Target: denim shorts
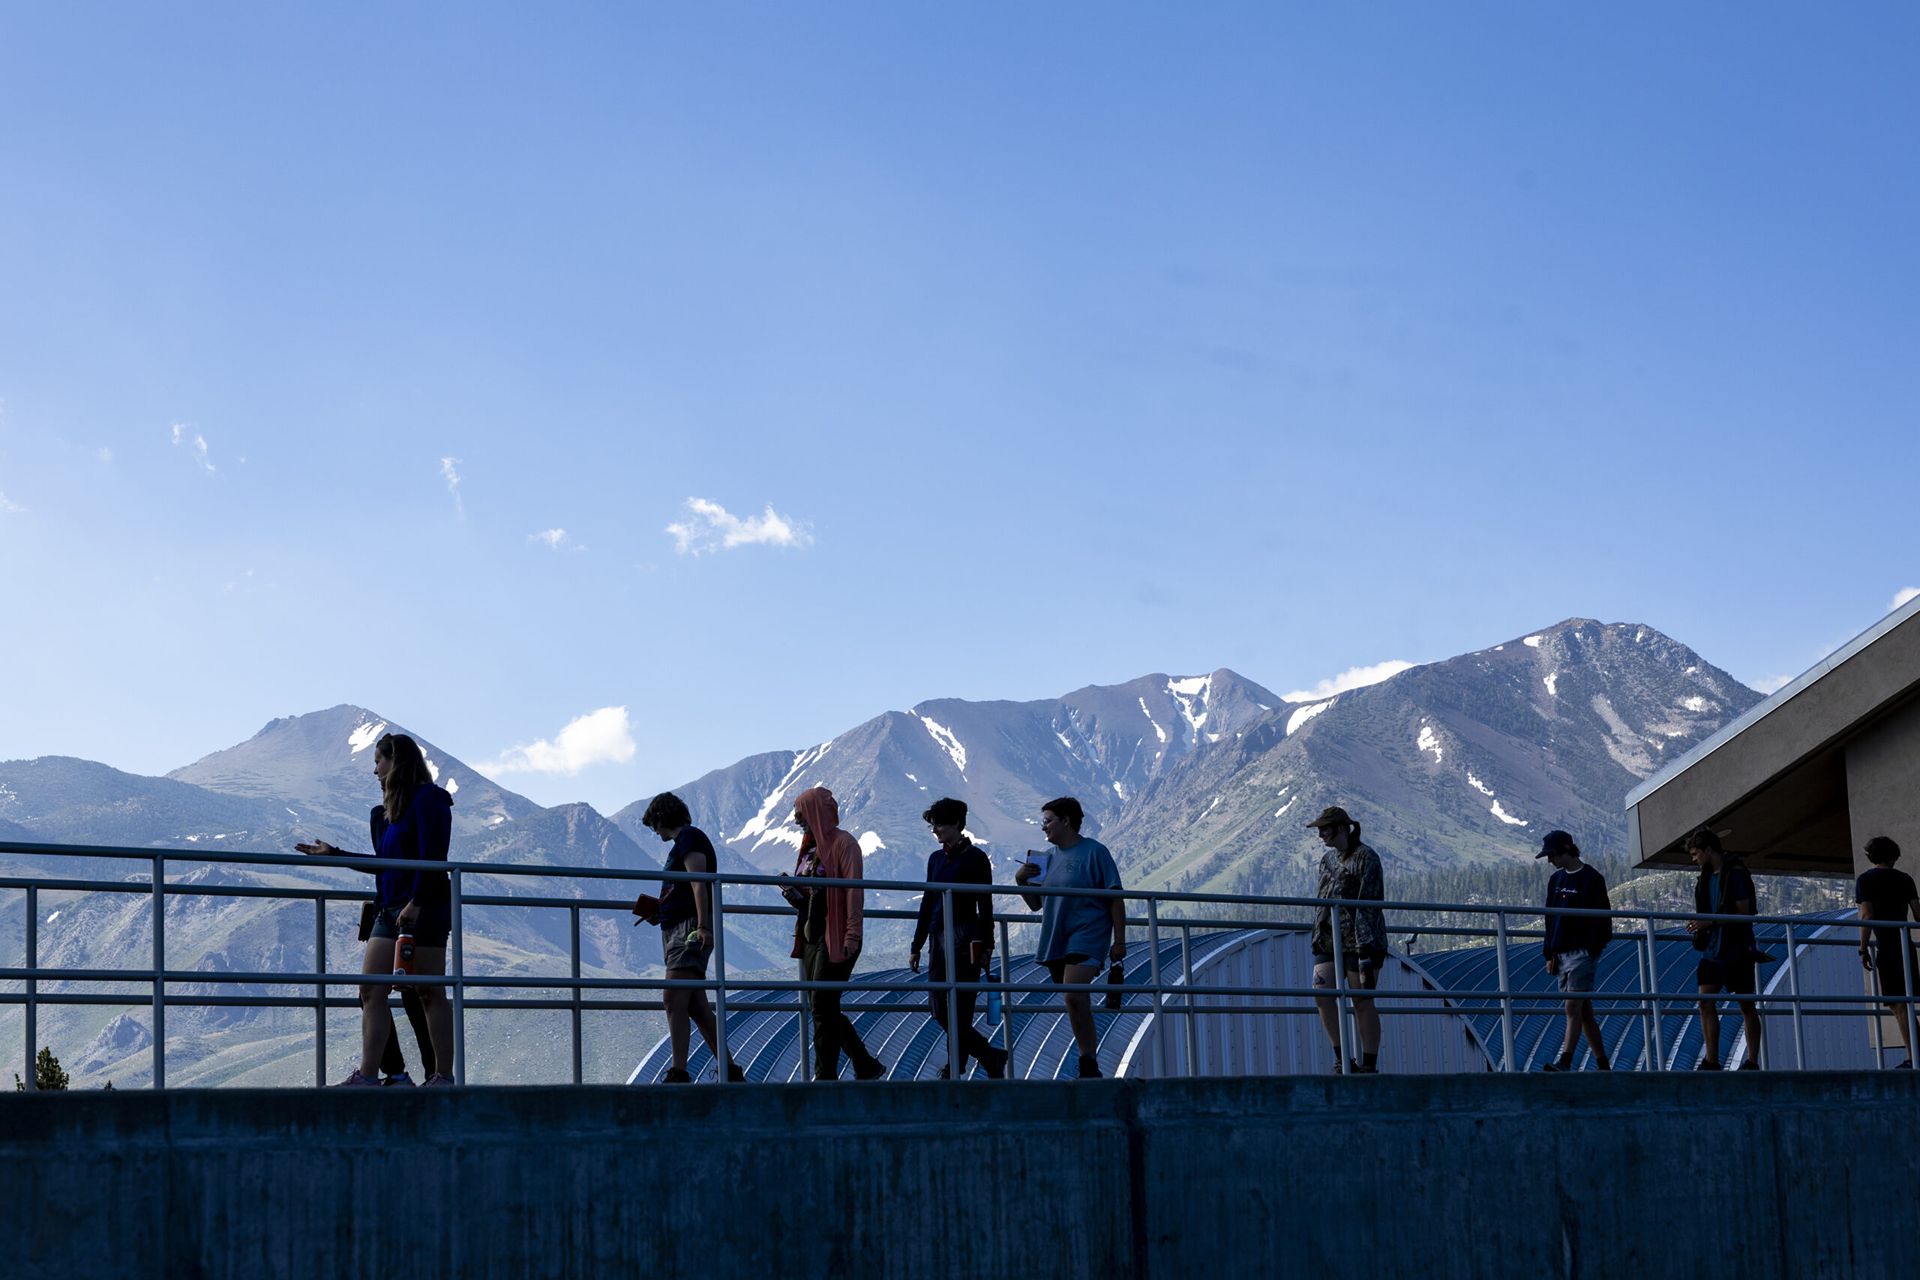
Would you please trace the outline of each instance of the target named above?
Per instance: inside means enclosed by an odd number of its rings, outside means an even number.
[[[1558,953],[1559,972],[1557,976],[1560,992],[1567,994],[1586,994],[1594,991],[1597,958],[1585,951]]]
[[[668,969],[696,970],[704,976],[713,945],[712,933],[702,933],[702,945],[695,947],[689,940],[697,921],[692,917],[663,926],[662,935],[664,966]]]
[[[447,944],[450,932],[450,911],[421,910],[411,930],[416,947],[444,948]],[[403,932],[397,919],[400,908],[396,906],[386,906],[376,910],[369,938],[394,940]]]

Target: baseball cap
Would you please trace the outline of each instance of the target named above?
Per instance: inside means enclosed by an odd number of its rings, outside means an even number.
[[[1543,858],[1556,853],[1566,853],[1577,852],[1577,846],[1572,836],[1564,830],[1551,830],[1543,837],[1542,844],[1535,858]]]
[[[1345,809],[1337,806],[1329,806],[1321,811],[1317,818],[1306,824],[1312,828],[1323,828],[1336,825],[1351,825],[1352,820]]]

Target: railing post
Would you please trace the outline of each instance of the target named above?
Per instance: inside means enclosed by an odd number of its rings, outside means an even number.
[[[960,1056],[961,1029],[958,1024],[958,995],[956,985],[958,966],[953,925],[954,894],[951,889],[943,889],[940,894],[943,912],[941,941],[945,951],[945,991],[944,996],[947,1012],[948,1077],[952,1082],[961,1080]]]
[[[1160,962],[1160,946],[1156,898],[1149,895],[1146,899],[1148,919],[1149,973],[1152,990],[1154,1037],[1154,1065],[1156,1078],[1167,1078],[1167,1054],[1164,998]]]
[[[1003,1047],[1007,1056],[1006,1079],[1018,1079],[1014,1054],[1015,1038],[1013,1028],[1015,996],[1010,990],[1002,993],[1002,1029]],[[1000,979],[1003,984],[1010,983],[1010,931],[1007,922],[1003,920],[999,922],[1000,948]]]
[[[1185,1044],[1187,1057],[1186,1074],[1191,1077],[1198,1076],[1198,1050],[1197,1019],[1192,992],[1193,977],[1190,924],[1182,923],[1181,928],[1182,942],[1183,996]]]
[[[730,1054],[728,1048],[726,1017],[726,975],[724,911],[722,884],[717,876],[711,883],[710,908],[716,974],[714,996],[715,1042],[714,1046],[716,1082],[723,1085],[730,1083],[729,1072]],[[689,883],[687,892],[692,893],[694,887]],[[716,874],[719,867],[715,859]]]
[[[1637,1011],[1634,1015],[1642,1021],[1643,1041],[1640,1059],[1644,1071],[1655,1070],[1652,1031],[1652,1018],[1645,1003],[1644,994],[1649,988],[1650,959],[1644,939],[1634,938],[1633,943],[1639,980],[1638,988],[1641,998],[1636,1000]]]
[[[569,906],[570,918],[570,966],[572,982],[571,993],[571,1022],[572,1078],[575,1085],[583,1084],[583,1054],[582,1037],[580,909],[578,905]]]
[[[1515,1072],[1517,1058],[1514,1042],[1513,1003],[1508,954],[1508,928],[1505,910],[1496,912],[1496,946],[1497,972],[1500,990],[1503,1046],[1503,1070],[1509,1073]]]
[[[324,1087],[327,1083],[327,1052],[326,1009],[327,987],[323,981],[316,984],[315,995],[316,1028],[315,1037],[315,1055],[316,1087]],[[315,973],[325,975],[327,962],[326,933],[327,901],[322,890],[315,896]]]
[[[449,872],[450,890],[453,987],[451,994],[453,1018],[453,1077],[457,1084],[465,1085],[468,1080],[467,1072],[464,1018],[465,1014],[463,893],[462,872],[457,867]]]
[[[1912,934],[1904,920],[1896,935],[1896,940],[1900,950],[1905,981],[1904,989],[1905,993],[1902,1009],[1906,1031],[1909,1064],[1913,1063],[1916,1040],[1916,1016],[1914,1006],[1914,971],[1911,947]]]
[[[165,987],[164,930],[165,856],[157,853],[152,860],[153,952],[154,975],[152,997],[153,1063],[152,1073],[153,1086],[156,1090],[165,1088]]]
[[[24,1084],[27,1091],[36,1091],[37,1027],[37,978],[29,975],[25,985],[26,1000],[24,1008],[25,1058]],[[38,968],[37,956],[38,894],[36,885],[28,885],[25,891],[26,920],[25,925],[25,963],[30,972]]]
[[[1352,1056],[1348,1022],[1348,1006],[1345,994],[1344,962],[1340,910],[1337,905],[1328,905],[1332,956],[1333,997],[1336,1005],[1337,1049],[1339,1056],[1338,1072],[1344,1075],[1355,1060]]]
[[[1791,1015],[1795,1047],[1795,1069],[1803,1072],[1806,1068],[1806,1052],[1799,987],[1797,979],[1797,962],[1793,926],[1789,923],[1785,928],[1786,961],[1790,995],[1792,999]]]
[[[1648,954],[1649,980],[1646,993],[1647,1003],[1651,1018],[1652,1048],[1654,1070],[1663,1071],[1667,1069],[1663,1027],[1658,993],[1659,979],[1657,939],[1655,935],[1653,916],[1644,917],[1644,932]]]

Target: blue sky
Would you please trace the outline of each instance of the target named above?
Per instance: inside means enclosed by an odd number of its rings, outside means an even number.
[[[0,719],[0,758],[66,753],[156,773],[247,737],[270,718],[355,701],[408,724],[537,800],[618,805],[759,750],[810,745],[879,712],[936,696],[1031,698],[1140,675],[1231,667],[1284,693],[1361,665],[1446,658],[1575,615],[1654,624],[1753,684],[1797,673],[1919,583],[1912,489],[1920,447],[1920,180],[1915,10],[1893,5],[859,6],[68,6],[0,8]]]

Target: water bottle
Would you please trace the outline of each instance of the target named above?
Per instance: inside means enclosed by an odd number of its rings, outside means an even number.
[[[1107,983],[1117,989],[1124,981],[1124,969],[1121,961],[1113,961],[1107,975]],[[1109,1010],[1116,1010],[1122,1007],[1123,997],[1122,992],[1116,989],[1105,993],[1104,1007]]]
[[[1002,994],[997,990],[991,990],[987,993],[986,1010],[986,1019],[990,1026],[999,1024],[1002,1018]],[[991,965],[987,971],[987,977],[989,981],[994,980]],[[1005,970],[1003,961],[1001,973],[1004,981]]]
[[[410,932],[401,932],[395,942],[393,973],[397,975],[412,975],[415,970],[415,948],[414,935]]]

